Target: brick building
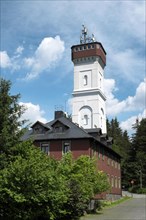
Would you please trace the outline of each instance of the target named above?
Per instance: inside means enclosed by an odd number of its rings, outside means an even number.
[[[73,123],[70,119],[66,118],[65,114],[61,111],[56,111],[55,114],[54,120],[44,124],[38,121],[32,125],[31,129],[23,136],[23,140],[32,139],[34,143],[34,145],[47,154],[59,160],[62,158],[62,155],[69,151],[71,151],[75,160],[77,158],[81,155],[87,155],[91,157],[94,156],[97,158],[97,166],[99,170],[101,170],[107,174],[109,181],[111,185],[111,191],[105,196],[111,197],[115,200],[121,196],[121,176],[120,161],[121,157],[114,151],[112,149],[112,144],[113,140],[106,135],[102,133],[101,129],[97,128],[91,129],[84,129]]]

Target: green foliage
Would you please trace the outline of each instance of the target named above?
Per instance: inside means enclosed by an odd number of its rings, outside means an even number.
[[[34,146],[30,141],[24,142],[20,142],[20,138],[22,134],[21,126],[26,122],[19,120],[24,111],[24,108],[18,104],[19,95],[13,96],[9,93],[11,85],[10,81],[6,81],[0,78],[0,156],[0,219],[21,219],[25,220],[29,219],[33,220],[42,219],[58,220],[69,219],[78,219],[87,208],[90,200],[96,193],[100,193],[107,190],[109,186],[106,175],[103,172],[97,172],[96,161],[86,156],[82,156],[76,160],[73,159],[71,154],[65,154],[61,161],[57,161],[49,157]]]
[[[19,93],[18,95],[10,95],[11,82],[9,81],[3,80],[5,79],[0,78],[0,151],[7,154],[12,146],[13,146],[17,143],[20,138],[20,137],[22,134],[22,130],[20,130],[21,126],[26,122],[20,120],[21,115],[24,113],[24,107],[21,106],[17,103],[20,97]]]
[[[107,119],[107,132],[109,136],[113,137],[114,140],[113,149],[114,150],[119,154],[122,156],[121,163],[121,169],[122,181],[122,185],[126,186],[129,185],[129,173],[127,168],[128,164],[127,160],[128,158],[129,150],[131,147],[131,145],[129,137],[127,131],[122,131],[122,130],[119,125],[119,121],[118,123],[117,118],[113,119],[112,119],[110,123]]]
[[[90,200],[96,193],[100,193],[107,190],[109,186],[106,175],[101,172],[98,172],[96,168],[95,160],[86,156],[82,156],[76,160],[73,159],[71,154],[65,154],[61,161],[57,161],[47,156],[37,148],[33,146],[31,142],[23,142],[14,147],[10,162],[6,167],[0,171],[0,217],[6,219],[36,219],[45,217],[51,220],[72,219],[78,219],[87,208]]]
[[[65,155],[64,156],[60,162],[60,170],[63,175],[65,175],[69,191],[69,196],[67,202],[64,206],[67,212],[64,219],[78,219],[79,216],[83,215],[84,211],[87,210],[89,204],[89,200],[93,198],[95,194],[103,192],[108,190],[109,189],[109,185],[107,180],[107,176],[102,172],[97,171],[96,163],[95,159],[91,158],[87,156],[80,156],[77,160],[73,160],[72,155],[69,153]]]
[[[132,141],[130,141],[128,136],[127,131],[122,132],[117,121],[117,119],[112,119],[110,123],[107,119],[107,125],[108,135],[110,135],[114,138],[114,142],[113,149],[122,156],[121,166],[122,172],[122,185],[123,185],[127,188],[131,187],[131,182],[133,179],[135,188],[139,188],[146,187],[146,119],[142,119],[140,123],[139,123],[138,119],[133,127],[135,130],[135,132],[132,137]]]
[[[50,219],[56,219],[56,211],[62,210],[61,208],[63,203],[67,201],[67,190],[64,179],[60,175],[58,179],[57,166],[57,162],[43,154],[39,149],[37,149],[28,142],[24,142],[19,144],[16,148],[18,154],[13,157],[11,163],[7,167],[0,171],[0,198],[1,196],[0,205],[0,216],[6,219],[11,217],[11,219],[34,219],[40,216],[46,216]]]
[[[128,161],[131,166],[129,165],[129,170],[132,175],[129,177],[134,180],[134,184],[141,188],[144,187],[146,187],[146,119],[142,119],[141,122],[136,124],[135,129],[135,133],[132,138],[132,146],[130,149],[129,154]]]

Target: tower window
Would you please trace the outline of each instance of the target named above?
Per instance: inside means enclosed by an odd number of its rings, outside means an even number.
[[[84,125],[88,125],[88,115],[84,115]]]
[[[84,75],[84,86],[87,85],[88,81],[88,79],[87,75]]]
[[[101,87],[101,77],[100,79],[100,89]]]

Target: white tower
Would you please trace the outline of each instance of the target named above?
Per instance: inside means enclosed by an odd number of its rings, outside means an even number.
[[[104,68],[106,64],[106,53],[101,43],[96,41],[95,40],[93,34],[91,39],[87,34],[87,29],[83,26],[82,34],[80,40],[80,45],[75,45],[71,47],[72,53],[72,61],[74,64],[74,80],[73,101],[72,118],[73,122],[86,129],[97,128],[101,128],[103,133],[107,133],[106,124],[106,117],[105,104],[106,98],[104,94],[103,82],[104,80]]]

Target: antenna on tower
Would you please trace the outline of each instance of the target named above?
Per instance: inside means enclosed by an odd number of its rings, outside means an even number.
[[[81,32],[80,39],[80,44],[91,43],[91,42],[95,42],[96,40],[94,36],[94,34],[92,34],[92,37],[89,37],[88,34],[88,29],[84,26],[86,25],[82,25],[83,28]]]

